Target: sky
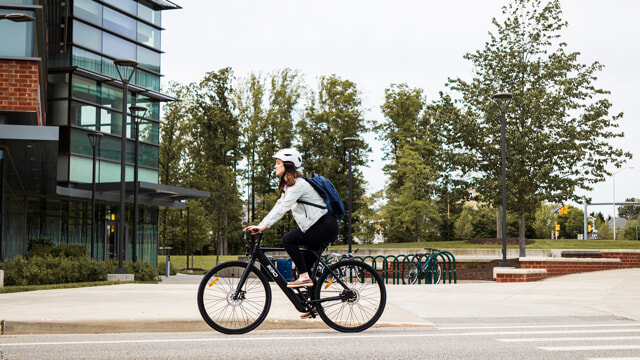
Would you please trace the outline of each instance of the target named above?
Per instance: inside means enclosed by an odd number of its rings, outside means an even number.
[[[423,89],[428,102],[437,99],[439,91],[443,91],[448,78],[472,79],[473,65],[462,56],[482,49],[489,38],[488,32],[497,32],[491,18],[504,19],[500,8],[509,2],[505,0],[451,0],[443,1],[421,0],[232,0],[174,0],[183,9],[163,11],[162,58],[163,87],[171,80],[184,84],[201,80],[207,72],[230,66],[239,79],[253,72],[271,73],[286,68],[297,69],[311,88],[317,89],[318,77],[335,74],[343,79],[353,81],[361,92],[365,119],[383,121],[380,108],[384,101],[384,91],[392,84],[406,83],[411,87]],[[610,203],[614,201],[618,203],[630,197],[640,198],[640,141],[635,140],[640,126],[640,110],[637,106],[635,87],[640,84],[640,22],[636,20],[640,10],[640,2],[629,0],[562,0],[563,19],[570,25],[560,34],[570,50],[580,52],[579,62],[586,65],[598,61],[606,66],[599,74],[594,86],[612,92],[607,97],[613,104],[611,114],[625,112],[619,128],[626,136],[611,143],[635,156],[619,170],[611,166],[607,169],[618,174],[600,183],[594,185],[593,192],[578,191],[578,195],[591,197],[593,203]],[[362,169],[371,193],[385,186],[381,146],[372,136],[366,136],[372,148],[369,167]],[[588,207],[588,213],[602,211],[605,217],[613,213],[612,205]],[[571,203],[582,208],[582,204]]]

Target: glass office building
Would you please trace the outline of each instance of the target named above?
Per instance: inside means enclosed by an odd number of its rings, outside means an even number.
[[[158,214],[161,207],[184,208],[182,200],[209,195],[205,192],[158,184],[160,110],[163,102],[177,100],[160,92],[161,64],[161,16],[163,11],[179,9],[178,5],[166,0],[1,0],[0,14],[19,13],[31,15],[35,21],[16,22],[0,19],[0,33],[6,25],[15,37],[8,48],[0,47],[0,70],[4,61],[19,62],[36,61],[40,69],[38,97],[43,105],[32,111],[9,111],[0,98],[0,172],[2,197],[0,243],[0,260],[26,253],[29,240],[48,238],[59,244],[77,244],[91,247],[92,210],[91,199],[96,196],[94,259],[114,258],[120,217],[120,176],[123,125],[126,132],[126,180],[125,243],[124,254],[126,259],[132,259],[134,170],[135,156],[135,124],[130,114],[123,114],[123,106],[144,106],[148,111],[139,117],[138,178],[138,213],[135,251],[137,258],[156,264],[158,241]],[[115,59],[133,59],[139,64],[129,83],[126,100],[123,95],[123,84],[114,64]],[[94,150],[87,135],[93,132],[102,133],[102,141],[95,148],[95,193],[93,189]],[[18,96],[13,96],[7,103],[16,103]],[[2,91],[2,76],[0,72],[0,95]],[[16,76],[11,72],[4,77]]]

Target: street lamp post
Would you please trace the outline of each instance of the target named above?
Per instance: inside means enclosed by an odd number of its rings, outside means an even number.
[[[123,266],[125,243],[125,215],[126,211],[125,207],[126,181],[126,153],[127,149],[126,126],[127,115],[128,93],[128,85],[133,75],[138,64],[135,60],[122,59],[114,60],[115,66],[123,86],[123,95],[121,141],[121,169],[120,192],[120,217],[118,233],[118,268],[114,270],[116,274],[126,274],[126,270]]]
[[[616,239],[616,212],[615,193],[615,175],[620,172],[626,169],[633,169],[633,167],[625,167],[620,169],[612,174],[613,190],[613,236],[614,242]]]
[[[89,140],[92,147],[92,158],[93,162],[92,167],[92,191],[91,212],[92,216],[91,225],[91,246],[90,244],[91,258],[93,259],[95,255],[94,249],[95,243],[95,232],[96,210],[96,202],[95,198],[96,188],[96,150],[100,145],[103,134],[99,132],[92,132],[87,134]]]
[[[132,249],[132,260],[137,262],[137,245],[138,223],[138,195],[139,187],[138,178],[139,156],[139,125],[146,113],[147,108],[143,106],[131,106],[130,109],[133,120],[135,124],[135,139],[134,162],[134,205],[133,226]]]
[[[501,113],[501,167],[502,189],[502,235],[503,245],[502,250],[503,258],[500,267],[507,267],[511,265],[506,261],[507,247],[507,228],[506,205],[506,112],[513,95],[509,93],[497,93],[493,96],[500,109]]]
[[[348,223],[348,245],[349,257],[352,253],[352,152],[358,140],[359,139],[351,137],[347,137],[342,139],[348,152],[349,183],[348,184],[349,193],[348,208],[349,212]]]

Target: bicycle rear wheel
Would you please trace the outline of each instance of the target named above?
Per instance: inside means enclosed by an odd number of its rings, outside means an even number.
[[[418,279],[419,275],[419,266],[414,262],[409,262],[404,265],[402,275],[402,283],[405,284],[409,284],[411,285],[416,283]]]
[[[362,331],[372,326],[379,319],[383,312],[386,304],[386,289],[383,281],[379,274],[369,265],[363,262],[354,260],[345,260],[329,266],[339,276],[341,281],[345,284],[346,288],[335,279],[332,272],[325,271],[316,284],[315,297],[319,302],[315,305],[318,313],[324,322],[333,329],[344,332],[355,332]]]
[[[217,331],[227,334],[241,334],[253,330],[263,322],[270,308],[272,296],[270,287],[265,276],[256,267],[251,267],[250,272],[237,297],[234,299],[234,294],[239,284],[240,279],[248,264],[240,261],[232,261],[220,264],[209,271],[203,278],[199,286],[197,298],[198,306],[201,315],[207,324]]]

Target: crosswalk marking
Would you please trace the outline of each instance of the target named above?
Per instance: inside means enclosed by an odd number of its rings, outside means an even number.
[[[635,345],[612,345],[590,346],[569,346],[547,347],[538,347],[538,349],[549,351],[584,351],[607,350],[631,350],[640,349],[640,344]]]
[[[505,342],[549,342],[572,341],[599,341],[622,340],[639,340],[640,336],[613,336],[609,337],[567,337],[545,338],[517,338],[501,339],[497,339],[498,341]]]

